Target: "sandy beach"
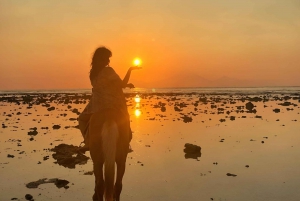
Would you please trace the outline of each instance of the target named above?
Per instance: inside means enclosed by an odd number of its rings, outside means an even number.
[[[131,145],[133,151],[128,154],[127,167],[123,182],[122,201],[175,201],[179,200],[198,201],[264,201],[268,200],[277,201],[287,200],[292,201],[300,200],[298,189],[300,185],[299,158],[300,150],[299,117],[300,93],[270,94],[225,94],[173,93],[139,93],[140,100],[136,101],[136,94],[126,94],[128,109],[130,114],[133,137]],[[76,153],[76,147],[80,145],[82,137],[77,127],[77,117],[89,100],[90,94],[55,93],[51,94],[36,93],[34,94],[1,94],[0,99],[0,121],[2,125],[0,129],[0,173],[1,177],[0,190],[0,200],[92,200],[94,185],[94,177],[92,173],[92,163],[89,153],[82,155]],[[190,155],[183,152],[186,142],[201,147],[201,154]]]

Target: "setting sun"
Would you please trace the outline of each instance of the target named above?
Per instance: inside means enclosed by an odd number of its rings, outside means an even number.
[[[133,63],[135,66],[139,66],[141,63],[141,59],[137,58],[135,58],[133,62]]]

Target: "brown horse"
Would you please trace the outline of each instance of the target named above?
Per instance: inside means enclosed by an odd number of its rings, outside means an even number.
[[[122,188],[122,179],[124,175],[127,156],[129,149],[129,145],[128,128],[122,119],[116,115],[116,113],[112,111],[106,111],[104,114],[99,112],[92,115],[89,124],[89,142],[90,152],[92,159],[95,178],[95,192],[93,196],[93,200],[103,201],[105,197],[105,201],[119,201]],[[116,181],[115,179],[115,162],[117,165],[117,170]],[[104,175],[103,172],[103,167],[104,169]]]

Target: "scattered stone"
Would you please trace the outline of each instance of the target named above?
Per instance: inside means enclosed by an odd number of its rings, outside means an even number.
[[[225,174],[228,176],[236,177],[237,175],[229,173]]]
[[[186,159],[190,158],[198,160],[198,157],[201,157],[201,147],[193,144],[187,143],[186,142],[184,151],[185,153],[185,157]]]
[[[249,102],[247,104],[246,102],[246,106],[245,104],[247,110],[250,111],[252,111],[254,107],[253,103]]]
[[[56,129],[60,129],[62,127],[59,125],[55,125],[51,128]]]
[[[85,172],[84,175],[93,175],[95,173],[92,171],[87,171],[89,172]]]
[[[51,156],[57,161],[56,163],[65,167],[70,168],[75,168],[75,165],[81,165],[86,164],[89,158],[78,151],[79,147],[71,145],[64,144],[60,144],[60,145],[54,147],[51,151],[56,152]]]
[[[48,111],[52,111],[55,110],[55,107],[51,106],[53,107],[48,107],[47,109]]]
[[[9,154],[6,156],[9,158],[14,158],[16,156]]]
[[[185,115],[182,117],[181,118],[183,119],[184,123],[187,123],[192,122],[193,119],[191,119],[193,118]]]
[[[290,102],[286,102],[282,103],[278,103],[278,105],[287,106],[294,105]]]
[[[44,156],[43,159],[44,161],[49,159],[49,156]]]
[[[39,185],[49,183],[53,183],[55,184],[57,188],[61,188],[67,186],[68,183],[69,185],[69,181],[65,180],[63,180],[56,178],[46,180],[48,179],[46,178],[42,178],[44,179],[40,179],[36,181],[30,182],[27,184],[26,185],[27,188],[38,188]]]
[[[33,198],[33,196],[29,194],[26,194],[25,197],[26,200],[32,200]]]

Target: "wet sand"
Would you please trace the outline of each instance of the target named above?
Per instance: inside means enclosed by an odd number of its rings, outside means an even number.
[[[293,201],[300,200],[298,189],[300,185],[299,158],[300,151],[299,116],[300,94],[228,94],[164,93],[140,94],[140,103],[135,102],[135,94],[127,94],[127,103],[131,119],[131,126],[134,133],[131,144],[133,151],[128,156],[126,172],[124,177],[121,197],[123,201],[141,200],[148,201],[204,200],[231,201],[261,201],[269,200],[276,201],[288,200]],[[0,190],[0,200],[91,200],[94,187],[94,177],[92,173],[92,163],[88,152],[84,155],[76,154],[76,148],[83,139],[77,127],[77,118],[91,96],[87,94],[28,94],[20,95],[6,94],[0,96],[0,118],[1,122],[0,135],[0,173],[1,177]],[[186,143],[202,147],[199,152],[191,153],[185,150]]]

